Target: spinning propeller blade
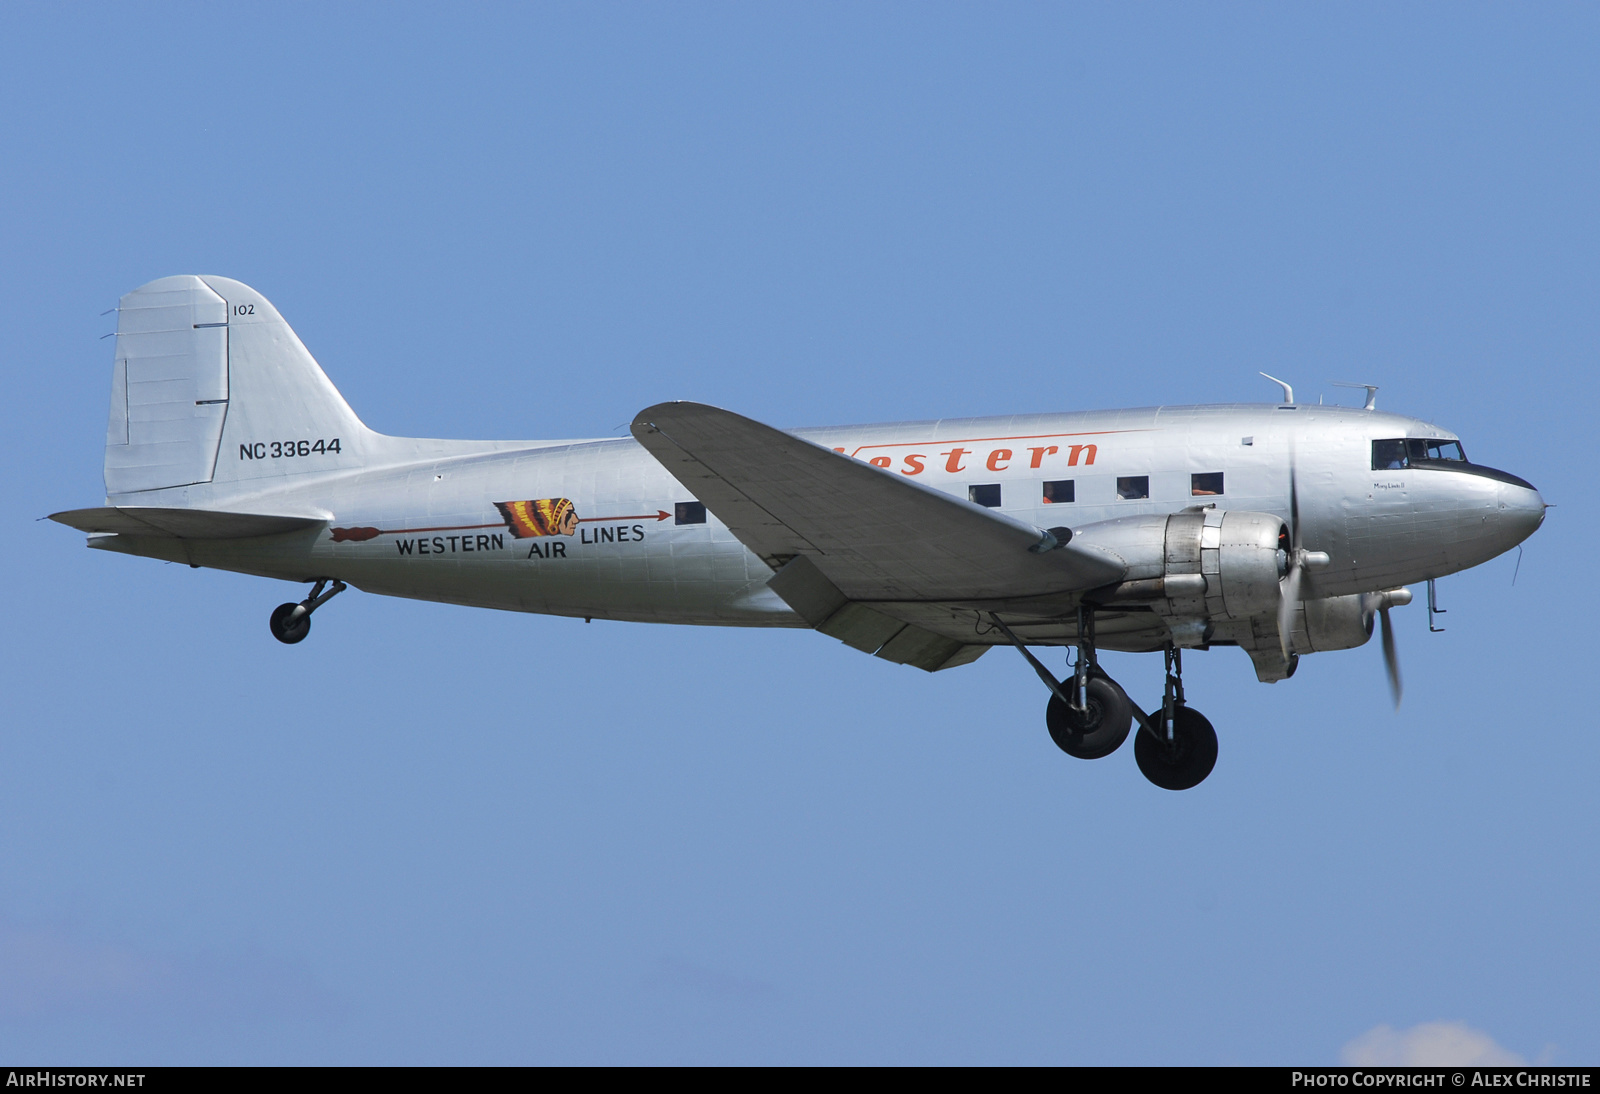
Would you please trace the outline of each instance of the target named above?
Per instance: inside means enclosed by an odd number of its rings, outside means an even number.
[[[1300,600],[1301,567],[1291,552],[1288,571],[1280,586],[1281,591],[1278,618],[1278,625],[1283,656],[1287,660],[1290,655],[1290,638],[1292,631],[1294,611]]]
[[[1403,689],[1399,667],[1393,629],[1391,624],[1389,606],[1386,604],[1379,610],[1382,648],[1389,684],[1395,707],[1398,711],[1401,704]]]
[[[1278,625],[1281,651],[1286,661],[1290,655],[1290,643],[1294,611],[1300,600],[1300,588],[1302,572],[1296,461],[1292,434],[1289,441],[1289,523],[1290,545],[1286,575],[1280,585],[1280,603],[1278,615]]]

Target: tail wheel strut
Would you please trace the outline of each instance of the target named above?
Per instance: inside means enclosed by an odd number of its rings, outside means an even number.
[[[311,624],[311,613],[348,587],[342,580],[333,579],[330,586],[329,579],[318,579],[308,597],[299,603],[285,603],[274,609],[269,618],[269,628],[274,638],[285,644],[296,644],[308,636]]]

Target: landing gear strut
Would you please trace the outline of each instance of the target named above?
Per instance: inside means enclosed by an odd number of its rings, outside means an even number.
[[[1096,759],[1109,755],[1122,745],[1130,732],[1133,718],[1139,714],[1121,687],[1100,669],[1095,656],[1093,609],[1079,608],[1079,632],[1080,638],[1074,674],[1068,680],[1059,682],[997,615],[991,613],[991,619],[1011,643],[1016,646],[1053,693],[1046,710],[1046,722],[1052,741],[1066,753],[1079,759]]]
[[[1142,773],[1156,786],[1171,790],[1189,789],[1203,781],[1214,767],[1218,752],[1217,738],[1211,723],[1201,714],[1186,705],[1183,692],[1181,650],[1170,646],[1165,650],[1166,678],[1162,707],[1149,718],[1141,719],[1142,729],[1135,742],[1135,759]]]
[[[308,597],[299,603],[285,603],[274,609],[269,618],[269,627],[273,636],[282,643],[293,644],[300,642],[309,634],[311,623],[311,613],[347,587],[345,583],[335,578],[328,589],[329,579],[318,579]]]
[[[1110,755],[1124,743],[1132,726],[1133,710],[1131,702],[1121,688],[1099,668],[1095,655],[1093,611],[1079,608],[1079,643],[1074,676],[1067,682],[1068,694],[1064,700],[1057,691],[1047,703],[1046,724],[1052,740],[1063,751],[1078,759],[1095,759]]]
[[[1166,672],[1163,700],[1159,709],[1148,716],[1130,701],[1123,689],[1100,668],[1095,655],[1094,608],[1082,605],[1078,618],[1079,643],[1073,676],[1059,682],[995,613],[989,615],[994,624],[1028,661],[1053,694],[1046,709],[1046,721],[1052,740],[1066,753],[1080,759],[1096,759],[1112,754],[1126,739],[1135,720],[1141,727],[1135,741],[1135,759],[1142,773],[1156,786],[1172,790],[1189,789],[1203,781],[1214,767],[1218,751],[1215,731],[1205,717],[1185,704],[1180,649],[1169,645],[1165,651]]]

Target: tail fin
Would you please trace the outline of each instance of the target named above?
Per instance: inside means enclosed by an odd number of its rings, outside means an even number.
[[[120,302],[113,387],[106,443],[105,472],[107,494],[114,496],[207,484],[267,485],[250,481],[360,467],[369,433],[276,309],[250,287],[226,278],[185,275],[156,280],[124,296]]]

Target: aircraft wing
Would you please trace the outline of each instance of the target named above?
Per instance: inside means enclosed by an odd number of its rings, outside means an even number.
[[[1123,569],[1110,559],[1070,545],[1033,554],[1028,548],[1040,544],[1043,530],[731,412],[693,402],[669,402],[643,409],[631,424],[632,435],[747,546],[776,569],[798,557],[806,558],[850,601],[972,602],[1085,590],[1119,580]]]
[[[146,507],[101,507],[60,512],[50,515],[50,519],[88,533],[113,533],[132,536],[186,539],[234,539],[273,535],[318,527],[325,523],[325,519],[302,516],[238,513],[206,510]]]

